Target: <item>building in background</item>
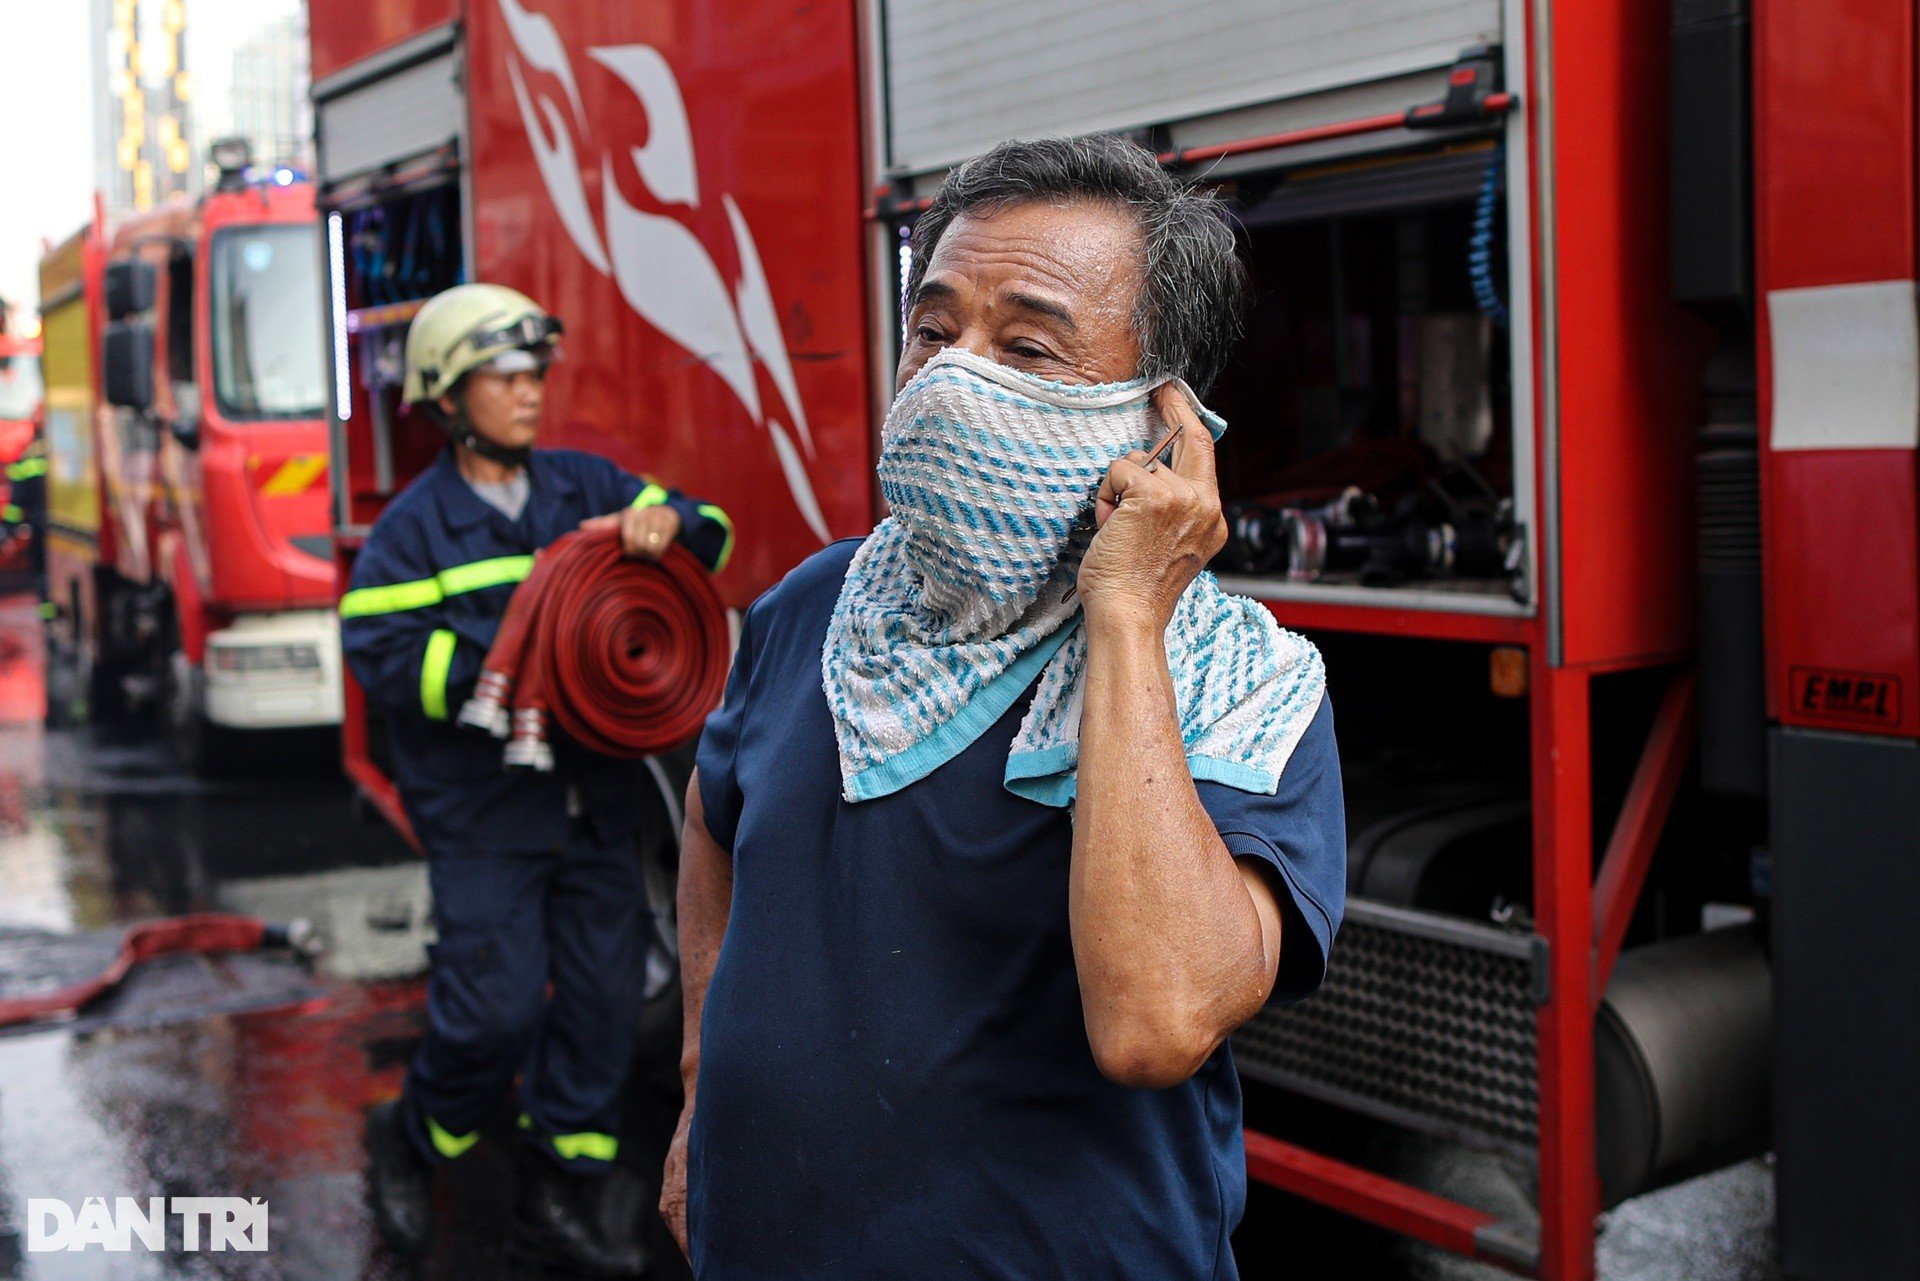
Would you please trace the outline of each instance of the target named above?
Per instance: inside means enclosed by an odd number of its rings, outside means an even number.
[[[88,61],[91,83],[94,185],[103,195],[110,207],[131,206],[131,176],[119,168],[116,158],[123,114],[116,88],[122,86],[128,63],[126,34],[115,29],[115,16],[122,7],[118,0],[89,0],[90,55]]]
[[[201,174],[190,143],[192,86],[186,63],[187,0],[93,0],[93,78],[96,102],[95,125],[96,182],[111,209],[144,209],[171,195],[198,190]]]
[[[217,137],[246,136],[258,164],[307,165],[311,150],[311,109],[307,99],[308,67],[304,7],[296,0],[91,0],[95,182],[111,211],[145,209],[175,193],[199,194],[207,184],[206,146]]]
[[[309,168],[313,133],[308,87],[307,34],[303,11],[295,10],[270,20],[239,42],[233,53],[224,121],[207,120],[200,133],[203,143],[228,135],[248,138],[256,164]]]

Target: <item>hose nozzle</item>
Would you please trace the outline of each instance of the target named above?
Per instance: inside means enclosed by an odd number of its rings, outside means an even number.
[[[466,701],[455,721],[458,725],[483,731],[498,739],[507,739],[511,728],[506,702],[510,691],[510,680],[504,673],[483,669],[476,683],[474,694]]]
[[[539,708],[517,708],[512,714],[512,736],[503,751],[504,763],[510,768],[528,769],[540,772],[552,772],[555,763],[551,747],[544,734],[544,713]]]

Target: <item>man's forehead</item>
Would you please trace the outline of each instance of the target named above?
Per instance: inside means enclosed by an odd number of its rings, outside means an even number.
[[[1057,203],[1026,202],[983,213],[963,213],[945,230],[928,262],[927,284],[990,289],[996,295],[1011,291],[1088,303],[1105,301],[1118,291],[1131,298],[1140,272],[1141,245],[1138,225],[1127,211],[1105,204],[1078,201]]]

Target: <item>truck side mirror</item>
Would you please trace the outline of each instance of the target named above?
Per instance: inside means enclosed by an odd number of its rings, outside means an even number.
[[[140,410],[150,409],[153,401],[153,367],[155,348],[153,328],[148,322],[133,320],[122,320],[108,324],[102,343],[102,372],[105,398],[110,404]]]
[[[129,258],[110,263],[105,269],[104,290],[109,320],[119,321],[152,308],[157,292],[157,270],[153,263],[139,258]]]

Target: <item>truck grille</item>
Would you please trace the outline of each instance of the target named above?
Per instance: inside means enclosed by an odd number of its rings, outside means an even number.
[[[1357,900],[1350,902],[1324,986],[1299,1005],[1264,1009],[1234,1037],[1235,1060],[1244,1076],[1451,1139],[1530,1152],[1536,1146],[1538,1092],[1535,1049],[1535,939],[1449,918]]]

